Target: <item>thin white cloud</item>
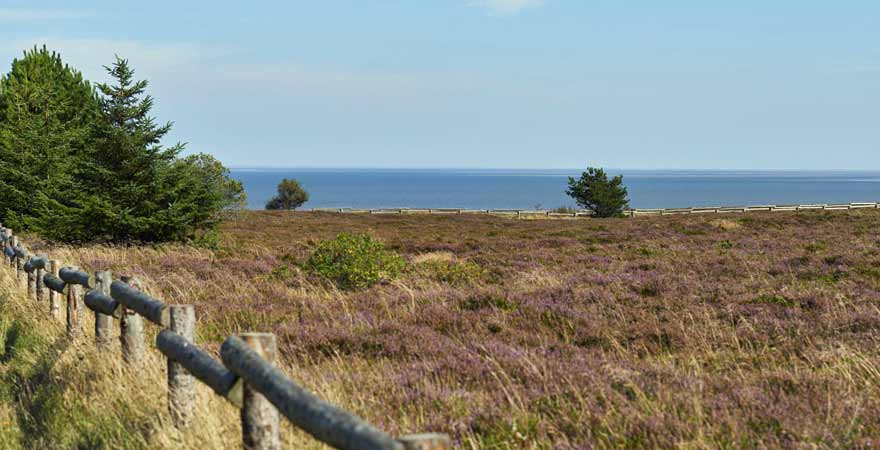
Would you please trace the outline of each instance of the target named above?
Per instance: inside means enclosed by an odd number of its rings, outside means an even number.
[[[94,16],[92,13],[66,10],[49,10],[27,9],[20,9],[0,8],[0,22],[13,22],[18,21],[22,22],[66,20],[80,19]]]
[[[545,2],[542,0],[472,0],[472,3],[486,8],[495,13],[508,15],[517,13],[525,9],[538,6]]]
[[[177,44],[146,44],[138,41],[95,39],[73,39],[50,37],[42,37],[0,44],[0,60],[10,60],[23,50],[46,45],[48,49],[60,53],[64,61],[82,72],[86,78],[96,82],[109,81],[104,67],[113,63],[115,54],[129,60],[136,73],[136,78],[150,80],[154,88],[162,87],[186,95],[269,94],[283,96],[361,97],[395,99],[428,95],[448,95],[454,93],[472,93],[486,87],[482,82],[466,74],[375,71],[354,70],[343,67],[316,66],[290,61],[257,63],[237,62],[243,50],[181,43]]]
[[[37,38],[0,44],[0,61],[8,61],[20,55],[22,50],[45,44],[50,50],[59,52],[65,63],[81,71],[86,79],[96,82],[111,82],[103,66],[113,64],[115,54],[128,59],[135,71],[135,78],[150,80],[150,92],[160,99],[160,105],[200,104],[212,109],[219,99],[230,99],[231,103],[253,108],[257,105],[293,104],[301,100],[346,109],[368,108],[375,111],[439,111],[465,99],[508,99],[557,107],[569,101],[553,89],[502,79],[468,71],[438,71],[370,70],[340,66],[318,65],[289,60],[261,62],[246,62],[246,49],[214,47],[188,43],[164,44],[149,44],[136,41],[99,39]]]
[[[0,45],[0,57],[10,60],[25,50],[45,45],[49,50],[59,52],[64,61],[83,73],[86,78],[95,81],[105,81],[108,77],[103,67],[113,64],[115,55],[130,60],[138,78],[152,78],[172,75],[193,65],[226,54],[228,50],[188,44],[151,45],[135,41],[99,39],[74,39],[51,37],[38,37],[29,39],[21,39]]]

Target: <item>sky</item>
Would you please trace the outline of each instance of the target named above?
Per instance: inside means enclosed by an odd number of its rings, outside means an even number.
[[[231,167],[532,168],[581,168],[589,165],[629,169],[880,169],[880,1],[746,0],[715,2],[700,0],[401,0],[242,1],[154,0],[144,2],[0,0],[0,62],[4,73],[25,48],[46,45],[92,81],[108,81],[103,66],[112,63],[115,54],[128,59],[139,77],[149,80],[157,119],[176,123],[166,143],[187,142],[189,152],[211,152]]]

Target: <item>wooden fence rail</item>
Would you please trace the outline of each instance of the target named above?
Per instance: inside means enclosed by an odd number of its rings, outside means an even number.
[[[816,210],[827,210],[832,211],[871,208],[880,208],[880,202],[854,202],[843,204],[769,205],[733,206],[674,208],[645,208],[629,209],[624,211],[624,216],[633,218],[645,216],[712,213],[716,214],[758,212],[762,211],[773,212]],[[438,215],[459,214],[481,214],[508,217],[524,217],[528,218],[541,217],[590,217],[593,213],[589,210],[578,210],[570,212],[556,212],[552,210],[498,209],[427,208],[390,208],[368,209],[338,208],[314,208],[310,211],[321,212],[329,212],[351,214],[434,214]]]
[[[143,292],[137,279],[128,277],[113,280],[109,271],[87,272],[72,266],[64,266],[46,255],[32,256],[26,247],[11,230],[0,225],[0,241],[6,262],[15,269],[16,280],[32,300],[47,301],[51,317],[60,318],[59,295],[66,296],[66,326],[69,339],[76,340],[81,338],[85,308],[93,312],[95,321],[95,344],[104,351],[113,349],[112,328],[118,320],[120,354],[127,364],[136,366],[142,361],[144,350],[142,317],[162,328],[156,338],[157,349],[167,358],[168,412],[174,426],[184,430],[191,424],[195,414],[195,381],[200,381],[241,411],[242,443],[246,449],[280,449],[279,424],[281,414],[293,424],[327,445],[344,450],[444,450],[452,447],[448,435],[428,433],[393,438],[354,415],[322,400],[298,385],[284,374],[275,364],[276,347],[274,334],[248,333],[227,338],[221,348],[222,363],[195,345],[196,324],[194,307],[190,305],[169,305]]]
[[[307,392],[292,381],[282,372],[263,358],[244,340],[232,335],[223,344],[220,352],[224,365],[241,378],[250,386],[264,396],[274,405],[293,423],[319,440],[334,447],[355,450],[393,450],[402,449],[402,444],[355,416],[324,401]],[[275,337],[261,336],[259,338],[273,340]]]

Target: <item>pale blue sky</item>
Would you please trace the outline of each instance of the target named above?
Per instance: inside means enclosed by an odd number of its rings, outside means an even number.
[[[101,68],[117,53],[130,59],[140,77],[150,79],[159,119],[176,122],[173,139],[189,142],[189,150],[212,152],[231,166],[360,167],[578,168],[589,165],[623,168],[787,169],[880,169],[880,3],[876,1],[746,0],[720,2],[669,0],[384,0],[252,2],[194,1],[0,1],[0,59],[4,67],[25,48],[45,43],[92,80],[106,80]]]

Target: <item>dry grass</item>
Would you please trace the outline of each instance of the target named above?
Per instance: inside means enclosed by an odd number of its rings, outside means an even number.
[[[716,220],[711,220],[710,224],[724,231],[728,231],[736,229],[740,227],[740,223],[736,221],[728,219],[720,219]]]
[[[456,257],[453,253],[446,251],[436,251],[416,255],[412,257],[412,262],[415,264],[419,264],[433,262],[440,262],[451,263],[456,261]]]
[[[877,329],[880,324],[880,214],[877,210],[848,212],[754,213],[722,219],[705,216],[663,217],[644,219],[530,221],[478,216],[387,216],[253,212],[224,226],[220,250],[201,250],[178,246],[118,248],[42,248],[55,257],[86,267],[140,276],[153,294],[169,303],[196,304],[201,345],[213,352],[225,336],[239,331],[270,331],[279,336],[285,370],[305,386],[395,434],[433,430],[450,432],[462,448],[620,448],[859,447],[880,433],[880,354]],[[203,391],[199,397],[203,431],[179,436],[164,422],[163,383],[109,383],[122,368],[80,363],[65,353],[60,374],[77,379],[77,385],[64,384],[74,404],[84,390],[113,384],[95,417],[111,416],[147,447],[225,448],[239,445],[235,410]],[[317,243],[342,231],[372,233],[413,262],[413,269],[396,282],[357,292],[341,291],[297,268]],[[433,265],[468,265],[451,278],[423,269]],[[304,437],[288,429],[285,437],[288,448],[304,448]],[[161,361],[153,361],[145,372],[153,380],[165,380]],[[16,414],[6,405],[0,408],[0,421]],[[92,381],[84,374],[106,370]],[[77,350],[88,356],[90,345]]]

